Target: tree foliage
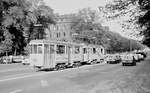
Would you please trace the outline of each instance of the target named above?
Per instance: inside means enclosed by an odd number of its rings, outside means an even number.
[[[106,17],[108,18],[115,18],[122,17],[127,15],[130,17],[126,20],[126,24],[124,21],[123,26],[125,29],[125,27],[129,29],[133,27],[134,25],[135,30],[139,31],[140,33],[140,35],[144,36],[143,41],[143,43],[150,47],[150,30],[149,32],[150,28],[150,1],[148,0],[114,0],[113,2],[106,5],[105,8],[107,11],[104,12],[108,13],[108,12],[112,14],[108,14],[110,15]]]
[[[34,1],[26,0],[1,0],[0,3],[0,18],[1,16],[0,23],[0,43],[1,53],[8,52],[15,54],[21,54],[24,50],[24,48],[30,40],[37,38],[44,38],[44,27],[47,27],[48,23],[54,23],[53,18],[53,10],[49,7],[40,2],[42,2],[42,0],[32,0]],[[43,28],[41,30],[39,34],[39,29],[37,30],[33,29],[35,28],[35,24],[41,24]],[[5,34],[5,33],[9,33],[10,34]],[[40,36],[42,37],[39,37]],[[8,47],[5,47],[6,46]]]
[[[100,20],[100,18],[95,10],[91,10],[90,8],[86,8],[84,9],[79,11],[77,15],[73,20],[72,28],[74,28],[76,34],[75,39],[76,40],[82,42],[84,42],[92,44],[96,44],[104,46],[106,50],[107,50],[112,53],[115,52],[119,52],[128,51],[136,49],[141,49],[142,45],[133,40],[130,40],[121,36],[119,36],[121,35],[110,31],[109,28],[110,27],[105,27],[101,25],[101,23],[96,20]]]

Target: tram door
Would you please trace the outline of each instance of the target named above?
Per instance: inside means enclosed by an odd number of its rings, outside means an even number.
[[[88,56],[89,58],[88,52],[88,48],[83,48],[83,61],[88,61]]]
[[[50,66],[49,62],[50,58],[49,60],[49,54],[50,50],[49,49],[49,45],[48,44],[44,44],[44,68],[49,68]]]
[[[49,46],[49,44],[45,44],[44,47],[44,67],[47,68],[53,68],[55,66],[54,61],[54,54],[55,56],[54,52],[55,54],[54,49],[54,45],[50,44]]]
[[[51,68],[55,67],[55,49],[54,45],[50,45],[50,58],[49,56],[50,60],[50,66]]]

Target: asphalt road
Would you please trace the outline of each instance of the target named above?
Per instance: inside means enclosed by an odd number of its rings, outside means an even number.
[[[46,72],[44,71],[36,72],[28,66],[24,66],[20,64],[4,65],[0,65],[0,93],[150,93],[150,60],[146,58],[146,61],[143,61],[137,64],[137,66],[124,66],[124,67],[120,64],[98,64],[94,65],[84,66],[77,68],[69,69],[58,71],[50,71]]]

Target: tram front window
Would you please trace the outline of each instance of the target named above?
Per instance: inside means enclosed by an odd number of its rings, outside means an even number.
[[[33,50],[32,54],[37,54],[37,45],[33,45]]]
[[[31,45],[30,46],[30,53],[33,54],[42,54],[42,44],[37,45],[35,44]]]
[[[42,54],[42,44],[39,44],[38,47],[38,54]]]
[[[63,45],[57,45],[57,54],[64,54],[65,52],[65,46]]]

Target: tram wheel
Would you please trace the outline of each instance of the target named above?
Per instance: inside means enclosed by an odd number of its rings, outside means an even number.
[[[39,67],[34,67],[34,70],[37,72],[41,70],[41,68]]]
[[[72,67],[75,68],[80,66],[78,65],[80,64],[76,63],[75,64],[74,63]]]
[[[57,70],[61,69],[60,68],[58,65],[53,69]]]

